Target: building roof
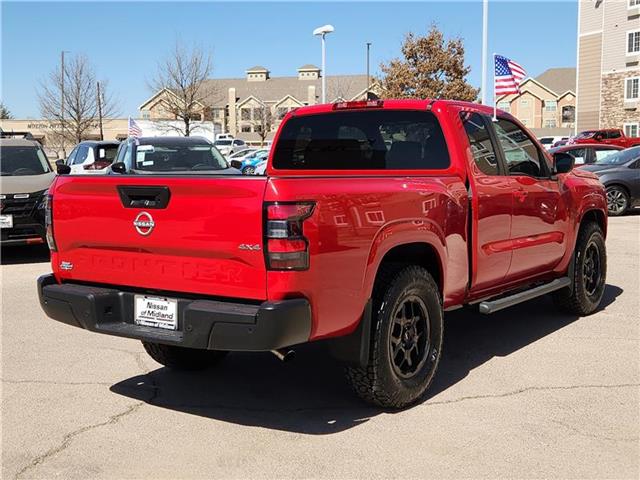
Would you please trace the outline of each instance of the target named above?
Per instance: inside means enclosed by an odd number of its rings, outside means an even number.
[[[298,71],[307,71],[314,70],[312,71],[318,70],[319,72],[320,68],[312,64],[306,64],[298,68]]]
[[[547,70],[535,78],[536,81],[555,92],[558,96],[568,91],[576,92],[576,68],[572,67],[563,67],[561,68],[552,68]]]
[[[268,72],[268,69],[262,66],[257,65],[246,70],[246,72]]]
[[[290,95],[304,103],[308,101],[308,86],[315,86],[316,96],[321,96],[321,79],[300,80],[297,76],[294,77],[272,77],[264,81],[248,81],[244,78],[214,79],[205,80],[204,88],[208,93],[206,103],[213,107],[223,107],[228,104],[228,88],[235,88],[237,100],[241,102],[251,96],[255,97],[266,103],[275,103]],[[332,101],[337,98],[351,99],[366,89],[367,75],[340,75],[340,76],[327,76],[327,100]]]

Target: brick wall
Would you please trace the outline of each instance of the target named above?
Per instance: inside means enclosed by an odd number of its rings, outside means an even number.
[[[626,78],[640,75],[640,68],[637,72],[629,71],[607,74],[603,74],[602,79],[602,100],[600,115],[600,128],[622,128],[624,123],[637,122],[640,117],[639,105],[637,103],[635,109],[625,109],[624,94],[624,79]]]

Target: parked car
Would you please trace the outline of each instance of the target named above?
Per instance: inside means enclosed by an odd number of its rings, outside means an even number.
[[[265,175],[268,161],[269,160],[265,159],[256,165],[254,173],[256,175]]]
[[[196,136],[189,137],[147,137],[129,138],[120,145],[115,159],[108,169],[107,174],[173,174],[214,174],[218,175],[241,174],[238,170],[230,167],[227,161],[214,145],[207,138]],[[134,193],[138,190],[134,187],[131,191],[131,201],[147,208],[158,208],[147,205],[144,194]],[[124,193],[126,187],[119,190]],[[154,198],[153,202],[160,201]]]
[[[567,145],[560,147],[553,148],[548,151],[553,154],[559,152],[563,152],[572,155],[575,159],[575,165],[577,166],[595,163],[597,160],[601,160],[614,153],[623,149],[619,146],[602,144],[579,144],[577,145]]]
[[[229,139],[232,140],[235,138],[232,134],[228,133],[218,133],[220,134],[216,134],[215,138],[216,142],[218,140],[225,140]]]
[[[87,176],[59,175],[50,192],[49,226],[53,273],[37,280],[41,307],[52,319],[96,332],[141,340],[150,357],[172,369],[203,369],[220,361],[228,351],[272,351],[280,358],[290,358],[291,346],[324,339],[335,356],[346,363],[348,379],[363,400],[389,408],[402,408],[424,399],[442,357],[444,312],[470,305],[485,315],[551,292],[558,307],[575,315],[588,315],[597,309],[605,291],[607,206],[604,188],[593,173],[573,168],[573,156],[558,152],[553,159],[518,120],[502,111],[494,123],[492,107],[447,100],[371,100],[302,107],[283,118],[264,176],[239,177],[210,171],[192,175],[193,168],[175,158],[164,168],[164,147],[152,141],[152,158],[138,159],[143,145],[131,144],[133,158],[147,175]],[[94,228],[108,221],[109,229]]]
[[[0,242],[1,246],[36,244],[44,243],[45,236],[44,215],[47,190],[55,177],[46,155],[41,146],[37,141],[20,138],[0,138]]]
[[[547,149],[549,149],[553,147],[555,143],[565,140],[568,140],[568,137],[564,136],[545,136],[539,138],[540,143]]]
[[[59,166],[63,164],[69,166],[72,174],[105,173],[107,168],[115,158],[120,142],[116,141],[83,141],[76,146],[65,160],[60,159],[55,162]]]
[[[573,144],[596,143],[601,143],[619,146],[623,148],[627,148],[640,145],[640,137],[627,137],[621,129],[602,129],[598,130],[590,130],[582,132],[575,137],[573,137],[569,143]]]
[[[231,166],[240,170],[243,174],[248,175],[253,175],[258,164],[266,159],[269,153],[269,149],[260,149],[246,156],[241,160],[235,160],[231,161]]]
[[[570,137],[564,137],[554,143],[553,142],[552,148],[563,146],[569,143],[570,139]]]
[[[251,154],[252,154],[258,150],[255,148],[247,148],[242,150],[241,150],[232,154],[227,157],[228,161],[230,162],[234,160],[242,161],[244,158]]]
[[[239,151],[243,150],[247,148],[246,144],[243,140],[237,139],[219,139],[214,142],[214,144],[220,153],[224,155],[224,156],[228,156]]]
[[[592,172],[598,176],[606,189],[609,216],[618,216],[622,215],[632,208],[640,206],[640,146],[617,152],[590,165],[582,166],[581,170]]]

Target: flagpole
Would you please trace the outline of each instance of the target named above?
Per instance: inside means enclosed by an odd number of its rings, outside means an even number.
[[[496,72],[495,74],[496,66],[495,68],[496,62],[496,55],[497,54],[493,53],[493,73],[494,71],[493,80],[493,86],[494,84],[493,93],[494,93],[493,98],[494,110],[493,121],[496,122],[497,120],[497,105],[496,84]]]
[[[482,45],[482,71],[481,100],[483,105],[487,105],[487,77],[488,33],[488,0],[483,0],[483,22]]]

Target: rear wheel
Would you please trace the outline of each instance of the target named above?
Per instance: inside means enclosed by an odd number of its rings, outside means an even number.
[[[624,214],[628,208],[629,204],[629,196],[623,187],[616,185],[608,187],[607,186],[606,193],[608,208],[608,212],[610,216],[619,216]]]
[[[579,233],[574,256],[574,272],[572,282],[572,286],[555,292],[553,296],[556,304],[560,309],[572,314],[583,315],[589,315],[597,309],[602,299],[605,287],[607,263],[605,242],[603,233],[599,225],[592,222],[582,226]]]
[[[169,368],[177,370],[198,370],[205,369],[217,363],[225,357],[228,352],[186,348],[177,346],[161,344],[143,341],[142,343],[147,353],[157,362]]]
[[[441,354],[443,334],[443,313],[438,288],[428,271],[421,267],[411,266],[391,272],[382,272],[381,279],[387,279],[375,288],[374,299],[373,340],[368,365],[364,367],[347,367],[347,377],[358,395],[367,402],[383,407],[402,408],[421,401],[434,377]]]
[[[246,166],[242,171],[243,174],[246,175],[253,175],[255,172],[255,167],[251,166]]]

